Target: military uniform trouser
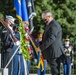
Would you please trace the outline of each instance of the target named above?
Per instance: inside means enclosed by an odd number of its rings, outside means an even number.
[[[10,59],[13,53],[12,49],[10,48],[6,51],[8,52],[3,52],[1,55],[1,67],[4,68],[5,68],[5,67]],[[11,61],[7,68],[8,68],[8,74],[11,75],[12,75],[12,61]]]
[[[70,63],[66,64],[63,64],[64,74],[65,75],[70,75],[71,65]]]
[[[41,66],[38,70],[38,75],[46,75],[46,74],[47,62],[48,61],[44,60],[44,71],[42,71],[42,67]]]
[[[13,70],[12,75],[25,75],[25,71],[24,60],[22,54],[19,54],[18,50],[13,59]],[[13,53],[16,51],[17,47],[18,46],[14,46],[13,49]]]

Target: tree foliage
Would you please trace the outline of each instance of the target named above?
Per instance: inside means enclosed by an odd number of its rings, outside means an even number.
[[[34,0],[35,7],[37,16],[34,18],[34,28],[35,26],[34,30],[34,34],[36,37],[37,33],[43,33],[45,27],[42,22],[41,15],[42,11],[47,10],[47,9],[51,11],[53,15],[54,18],[59,22],[62,27],[63,31],[63,38],[66,38],[67,37],[76,39],[76,28],[75,30],[76,26],[76,4],[75,0]],[[15,16],[15,11],[13,11],[13,5],[14,1],[13,3],[14,0],[0,0],[0,14],[1,12],[4,16],[7,15],[11,15]]]
[[[76,4],[75,0],[35,0],[35,4],[36,8],[35,6],[37,16],[36,16],[34,21],[35,29],[38,28],[42,28],[43,30],[44,26],[42,24],[41,19],[41,15],[42,11],[47,10],[47,9],[51,11],[53,15],[54,18],[59,22],[62,27],[63,31],[63,38],[69,37],[70,38],[76,38],[76,28],[75,30],[76,26],[76,15],[75,17],[76,13]]]
[[[43,33],[45,27],[42,22],[41,15],[42,11],[47,10],[47,9],[51,11],[53,15],[54,18],[58,21],[62,28],[63,32],[63,38],[69,37],[72,41],[73,39],[73,42],[75,45],[76,48],[76,39],[75,41],[76,37],[76,0],[34,0],[34,2],[37,16],[36,14],[36,17],[34,19],[34,28],[35,26],[33,33],[37,38],[37,34],[39,33]],[[13,15],[15,18],[15,11],[13,11],[13,1],[15,0],[0,0],[0,16],[5,17],[5,15]]]
[[[13,8],[14,2],[13,1],[15,0],[0,0],[0,14],[1,12],[4,16],[5,17],[7,15],[13,15],[14,17],[15,13],[15,11],[14,13]]]

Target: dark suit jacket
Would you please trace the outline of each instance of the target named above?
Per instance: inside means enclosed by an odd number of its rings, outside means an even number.
[[[63,53],[64,50],[63,49],[62,40],[61,42],[62,36],[62,30],[59,24],[54,20],[52,20],[46,28],[43,35],[42,40],[42,45],[41,43],[40,47],[42,54],[45,59],[54,58],[61,56],[64,52]]]

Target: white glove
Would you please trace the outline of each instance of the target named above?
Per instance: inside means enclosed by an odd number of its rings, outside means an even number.
[[[71,66],[73,66],[73,63],[71,63]]]
[[[37,59],[34,59],[35,63],[37,63]]]
[[[20,41],[17,41],[16,43],[15,41],[15,45],[19,46],[20,45]]]
[[[20,48],[18,52],[20,53],[18,54],[22,54],[22,50]]]

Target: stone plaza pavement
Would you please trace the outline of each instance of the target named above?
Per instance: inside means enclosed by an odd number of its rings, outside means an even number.
[[[28,74],[31,75],[39,75],[37,74]],[[48,75],[52,75],[50,74],[45,74]]]
[[[39,75],[37,74],[28,74],[31,75]],[[76,74],[70,74],[72,75],[76,75]],[[48,75],[52,75],[50,74],[45,74]],[[64,74],[59,74],[62,75]]]
[[[31,75],[39,75],[37,74],[28,74]],[[48,75],[52,75],[50,74],[45,74]],[[61,75],[63,75],[62,73]],[[76,74],[75,73],[75,75],[76,75]]]
[[[39,75],[37,74],[28,74],[31,75]],[[48,75],[52,75],[50,74],[45,74]],[[61,75],[63,75],[62,73]]]

